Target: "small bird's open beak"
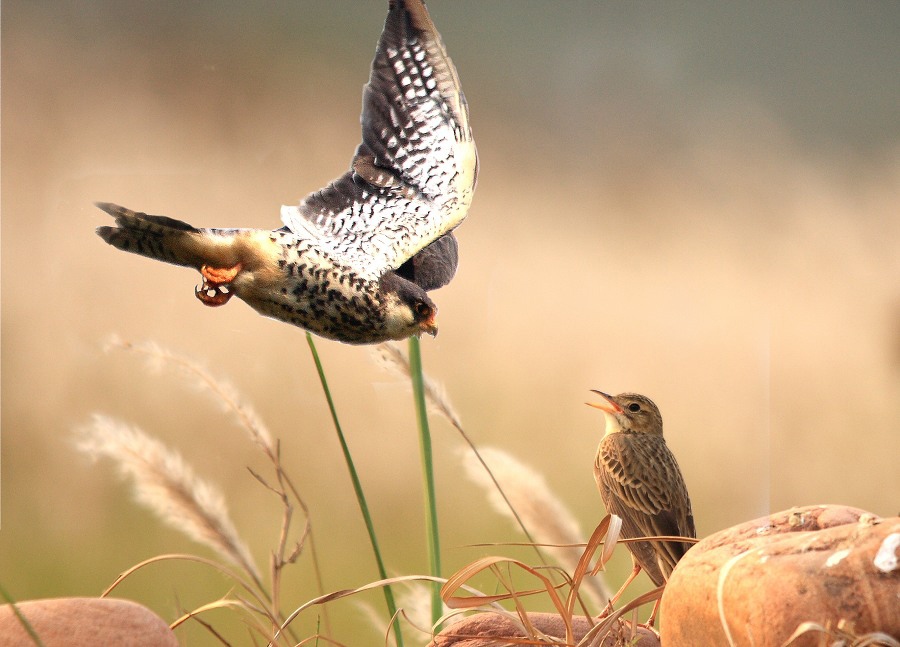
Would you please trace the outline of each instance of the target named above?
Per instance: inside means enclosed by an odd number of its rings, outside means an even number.
[[[601,410],[610,414],[619,414],[623,413],[623,409],[610,398],[613,397],[599,390],[591,390],[591,392],[598,394],[603,398],[603,402],[597,403],[586,402],[587,405]]]

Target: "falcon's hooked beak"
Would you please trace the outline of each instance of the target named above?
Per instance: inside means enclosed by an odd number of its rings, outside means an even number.
[[[592,389],[591,392],[598,394],[603,398],[603,402],[599,403],[594,403],[586,402],[587,405],[605,412],[612,415],[621,414],[624,412],[622,408],[612,400],[612,396],[601,391]]]
[[[435,338],[438,332],[438,327],[435,321],[436,312],[433,312],[428,318],[420,322],[419,326],[421,331]]]

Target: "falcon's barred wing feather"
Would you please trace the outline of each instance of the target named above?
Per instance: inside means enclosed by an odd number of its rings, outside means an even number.
[[[299,235],[311,238],[338,261],[359,270],[373,280],[389,269],[397,269],[414,254],[457,226],[464,219],[472,199],[477,176],[477,155],[468,119],[467,105],[454,67],[421,0],[391,0],[383,34],[379,40],[368,84],[363,88],[362,141],[353,160],[351,170],[325,188],[308,196],[298,207],[283,207],[281,217],[287,227]]]

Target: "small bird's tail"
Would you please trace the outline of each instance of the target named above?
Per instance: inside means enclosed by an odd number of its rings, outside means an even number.
[[[97,228],[96,233],[109,244],[119,249],[165,262],[199,269],[204,264],[210,262],[210,256],[217,256],[213,250],[219,246],[211,231],[198,229],[182,221],[167,217],[136,212],[115,204],[97,202],[96,206],[115,218],[116,226],[102,226]]]

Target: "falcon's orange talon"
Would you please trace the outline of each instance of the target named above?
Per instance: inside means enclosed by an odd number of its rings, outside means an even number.
[[[212,307],[224,305],[234,295],[230,284],[241,270],[243,266],[239,263],[229,268],[212,268],[204,264],[200,269],[203,280],[202,285],[195,287],[195,296],[204,304]]]
[[[206,281],[213,285],[217,285],[229,283],[235,278],[242,268],[241,264],[239,263],[232,267],[224,268],[214,268],[204,264],[200,269],[200,271]]]

